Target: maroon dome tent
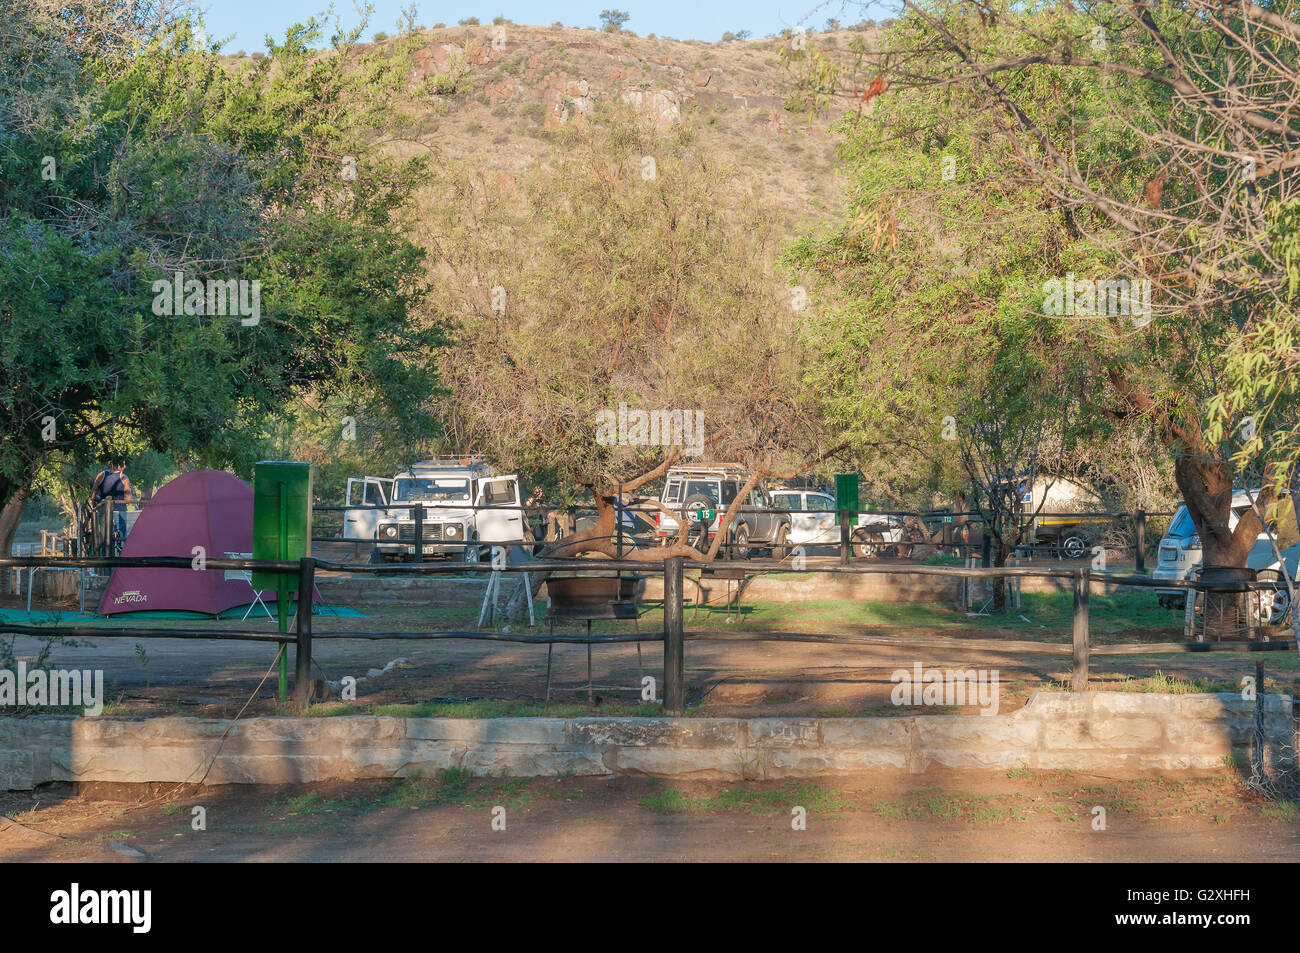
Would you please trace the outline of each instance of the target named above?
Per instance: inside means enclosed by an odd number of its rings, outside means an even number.
[[[207,559],[224,558],[227,553],[248,553],[252,551],[253,490],[247,483],[224,471],[206,469],[185,473],[165,485],[144,507],[124,543],[122,557],[176,556],[193,559],[195,547],[202,547]],[[115,568],[98,607],[99,615],[138,611],[192,611],[216,616],[234,607],[247,605],[255,601],[251,585],[242,579],[227,579],[224,571],[165,568]],[[263,601],[275,601],[275,591],[263,591]]]

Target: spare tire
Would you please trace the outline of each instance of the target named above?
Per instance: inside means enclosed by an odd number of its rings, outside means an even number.
[[[685,537],[685,541],[701,552],[706,552],[708,545],[708,528],[710,521],[702,522],[695,519],[694,514],[697,509],[714,509],[716,514],[718,504],[705,494],[694,494],[683,503],[679,512],[679,520],[684,520],[689,524]]]

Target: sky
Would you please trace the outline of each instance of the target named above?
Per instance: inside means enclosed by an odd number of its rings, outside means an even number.
[[[896,0],[871,0],[865,3],[835,0],[590,0],[417,0],[417,24],[430,27],[439,22],[454,26],[461,19],[473,16],[486,24],[499,14],[519,24],[548,25],[558,21],[569,27],[598,27],[600,13],[606,9],[624,10],[631,15],[624,28],[643,36],[651,33],[677,39],[719,40],[724,32],[750,31],[757,38],[800,25],[821,30],[830,16],[847,25],[869,18],[881,19],[895,15]],[[285,28],[329,8],[331,0],[197,0],[195,6],[203,12],[207,35],[214,41],[222,40],[224,53],[264,51],[266,33],[282,40]],[[409,6],[410,0],[373,0],[374,10],[365,40],[376,31],[394,33],[402,8]],[[346,26],[357,23],[352,0],[336,0],[334,7]]]

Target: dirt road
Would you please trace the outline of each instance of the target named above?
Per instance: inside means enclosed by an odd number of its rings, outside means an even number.
[[[320,785],[309,788],[191,790],[150,802],[158,791],[14,794],[0,796],[4,814],[20,823],[0,819],[0,861],[578,861],[1139,861],[1300,861],[1300,807],[1262,803],[1228,774],[1215,778],[1118,780],[1061,772],[934,771],[922,776],[865,775],[791,783],[681,783],[639,778],[481,779],[450,772],[438,779]],[[194,830],[194,807],[203,807],[206,830]],[[805,809],[806,829],[794,829],[798,807]],[[1105,808],[1105,830],[1095,830],[1098,806]]]

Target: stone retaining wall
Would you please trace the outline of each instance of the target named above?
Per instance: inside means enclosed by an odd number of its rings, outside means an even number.
[[[206,780],[211,784],[258,784],[426,776],[451,767],[476,773],[515,776],[645,774],[665,777],[738,780],[804,777],[877,770],[918,773],[933,767],[1070,769],[1103,774],[1221,770],[1225,757],[1248,755],[1253,704],[1231,694],[1177,695],[1037,692],[1025,707],[1007,715],[928,715],[850,719],[592,718],[439,719],[362,716],[246,719],[232,728]],[[0,790],[27,790],[48,782],[197,782],[231,723],[210,719],[34,716],[0,718]],[[1291,698],[1267,696],[1266,726],[1271,764],[1286,764],[1294,752]]]

